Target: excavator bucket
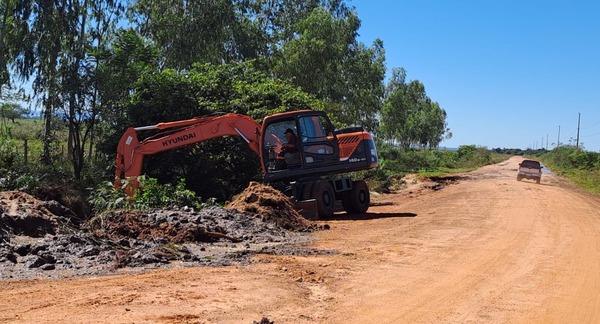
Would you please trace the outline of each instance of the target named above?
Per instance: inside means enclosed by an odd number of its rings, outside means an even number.
[[[295,202],[295,209],[305,218],[311,220],[315,220],[319,218],[318,214],[317,203],[316,199],[308,199],[310,200],[299,201]]]

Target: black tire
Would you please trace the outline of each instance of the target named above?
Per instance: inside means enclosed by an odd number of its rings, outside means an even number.
[[[347,204],[349,208],[347,210],[345,204],[344,207],[347,212],[353,213],[357,213],[361,214],[366,212],[370,205],[370,194],[368,186],[365,181],[360,180],[353,183],[353,187],[348,196],[349,196]]]
[[[541,180],[541,178],[536,178],[536,183],[539,184],[540,184]]]
[[[521,181],[522,177],[521,179],[521,176],[517,176],[517,181]]]
[[[324,218],[331,217],[335,210],[335,193],[332,187],[328,181],[319,181],[314,185],[313,192],[314,199],[316,200],[317,206],[317,212],[320,218]]]

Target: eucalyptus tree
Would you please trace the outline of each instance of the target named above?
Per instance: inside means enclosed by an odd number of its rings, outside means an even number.
[[[424,129],[423,129],[420,141],[422,145],[427,145],[431,148],[437,148],[442,141],[442,140],[451,138],[452,134],[449,128],[446,120],[447,114],[445,110],[441,108],[439,104],[428,99],[425,113],[427,122]]]
[[[243,0],[237,1],[241,7],[245,8],[247,15],[257,22],[261,30],[265,31],[269,38],[269,43],[272,48],[273,53],[277,52],[283,43],[288,42],[297,37],[295,25],[308,17],[315,9],[320,8],[331,14],[334,18],[339,19],[345,17],[352,9],[347,5],[345,0]]]
[[[372,130],[376,128],[376,118],[381,109],[383,94],[383,80],[385,73],[385,57],[382,41],[376,40],[371,48],[357,41],[357,32],[361,22],[355,12],[350,10],[343,11],[343,15],[337,16],[323,7],[317,7],[311,11],[307,17],[295,23],[292,27],[295,36],[282,44],[274,70],[276,75],[298,86],[328,103],[328,109],[340,125],[347,125],[359,123]]]
[[[159,50],[152,44],[131,28],[117,30],[109,47],[103,49],[98,53],[99,63],[96,76],[99,103],[101,107],[100,112],[102,120],[112,128],[130,124],[124,107],[130,100],[136,86],[136,82],[145,74],[158,72],[159,56]]]
[[[43,152],[42,161],[49,164],[51,160],[50,146],[53,140],[52,123],[55,109],[61,105],[60,95],[60,81],[59,70],[64,38],[64,31],[69,28],[68,6],[67,2],[58,2],[47,0],[41,1],[22,0],[19,12],[15,12],[19,20],[27,21],[29,32],[23,42],[24,47],[20,53],[23,58],[14,63],[20,76],[25,79],[33,78],[32,83],[34,95],[38,99],[43,108],[44,127],[43,142]]]
[[[61,59],[61,97],[65,103],[64,116],[67,120],[69,129],[68,142],[68,149],[73,167],[75,179],[80,179],[86,161],[85,154],[87,143],[90,154],[92,150],[94,130],[101,107],[98,85],[98,68],[102,61],[102,57],[98,54],[112,42],[115,29],[121,14],[125,9],[124,4],[117,0],[94,1],[90,0],[80,0],[71,2],[67,12],[71,24],[65,31],[63,55]]]
[[[26,21],[22,20],[20,15],[22,3],[17,0],[2,0],[0,3],[0,11],[1,15],[0,20],[0,96],[4,90],[9,88],[11,81],[9,70],[9,66],[12,62],[11,58],[13,59],[21,53],[25,45],[23,39],[28,31]],[[19,56],[21,60],[25,56]]]
[[[384,102],[381,115],[380,134],[383,138],[392,141],[398,141],[401,137],[402,128],[408,115],[407,99],[405,94],[406,90],[406,70],[403,68],[394,68],[385,89]]]
[[[180,71],[188,69],[196,62],[211,63],[221,63],[226,55],[226,46],[231,38],[232,32],[231,27],[235,25],[236,18],[234,3],[230,0],[180,0],[176,1],[168,0],[136,0],[128,11],[128,16],[133,25],[141,35],[152,41],[160,51],[161,63],[161,69],[170,68]]]
[[[406,81],[406,70],[402,68],[395,68],[387,85],[382,113],[381,135],[386,139],[397,142],[406,149],[416,145],[423,147],[437,147],[444,138],[449,138],[453,136],[447,126],[446,119],[447,115],[437,102],[432,101],[427,95],[423,84],[419,80]]]
[[[379,119],[383,105],[384,87],[383,80],[385,76],[385,53],[382,40],[376,39],[371,47],[367,47],[363,44],[359,43],[353,49],[345,62],[340,76],[343,95],[341,102],[341,108],[339,112],[336,116],[340,123],[344,125],[358,125],[363,126],[370,131],[378,132],[379,128]]]
[[[20,39],[20,44],[9,62],[21,78],[31,80],[33,93],[43,107],[44,127],[44,138],[43,161],[51,164],[52,125],[54,117],[61,116],[68,122],[69,128],[68,148],[76,179],[80,177],[84,162],[84,148],[86,139],[92,130],[96,116],[95,105],[96,90],[94,88],[95,69],[98,63],[95,53],[110,40],[110,35],[124,7],[121,0],[108,0],[94,1],[90,0],[62,1],[43,0],[39,1],[21,0],[13,12],[13,20],[25,23],[21,28],[27,31]]]

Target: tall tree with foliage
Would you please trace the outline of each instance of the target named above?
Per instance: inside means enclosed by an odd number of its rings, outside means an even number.
[[[306,91],[329,103],[328,108],[339,124],[344,125],[359,123],[372,130],[376,128],[376,115],[380,111],[383,94],[382,84],[385,72],[383,43],[378,39],[370,49],[358,42],[356,38],[360,22],[355,13],[349,10],[344,12],[344,16],[337,17],[323,7],[316,7],[306,18],[295,23],[293,29],[295,37],[282,44],[281,53],[275,67],[276,75],[297,85]]]
[[[437,102],[433,102],[426,94],[424,85],[417,80],[406,82],[406,70],[402,68],[395,68],[387,85],[384,106],[383,104],[381,134],[383,138],[397,142],[406,149],[416,145],[423,147],[437,147],[442,140],[451,136],[446,121],[446,113]]]
[[[27,1],[21,1],[19,6],[13,11],[15,21],[26,22],[27,26],[22,28],[29,30],[27,35],[21,39],[21,45],[12,62],[21,78],[26,79],[33,77],[32,83],[34,94],[39,100],[43,107],[43,115],[45,122],[43,141],[43,161],[50,164],[50,145],[52,141],[52,122],[54,109],[60,105],[59,92],[59,63],[64,37],[63,32],[69,28],[69,23],[67,15],[67,4],[62,2],[46,1]]]
[[[99,112],[98,68],[103,59],[98,54],[112,41],[116,24],[124,8],[121,2],[113,0],[96,1],[80,0],[71,3],[72,7],[68,10],[75,26],[65,31],[65,57],[62,61],[61,68],[62,91],[66,108],[63,114],[68,122],[68,150],[73,167],[75,179],[80,179],[85,163],[86,144],[89,144],[89,152],[91,152],[92,139]]]
[[[195,1],[185,0],[176,1],[168,0],[137,0],[130,8],[128,16],[137,28],[140,34],[153,42],[160,49],[161,68],[171,68],[179,71],[191,68],[193,63],[198,62],[220,63],[224,59],[226,50],[225,46],[231,38],[232,34],[231,26],[235,26],[236,18],[233,2],[229,0],[199,0]]]
[[[158,72],[159,56],[159,50],[130,27],[129,29],[119,29],[116,33],[112,42],[98,54],[99,62],[97,70],[97,85],[99,102],[101,106],[99,110],[102,120],[112,128],[129,123],[125,107],[130,100],[136,86],[136,82],[145,74]]]
[[[405,95],[406,81],[406,70],[403,68],[394,68],[392,71],[391,76],[386,86],[384,103],[381,116],[380,135],[384,138],[392,141],[398,139],[400,136],[401,128],[408,116],[407,100]]]
[[[26,59],[23,53],[25,44],[23,39],[28,31],[27,25],[26,21],[22,20],[21,11],[21,2],[17,0],[2,0],[0,3],[0,11],[1,15],[0,20],[0,96],[4,90],[10,88],[10,79],[9,66],[16,57],[21,60]]]
[[[342,81],[341,83],[344,95],[341,102],[339,113],[334,114],[341,125],[358,125],[363,126],[368,130],[376,132],[379,128],[379,119],[383,104],[384,89],[383,81],[385,74],[385,56],[383,44],[381,40],[377,39],[370,48],[360,43],[356,44],[356,48],[351,49],[351,53],[348,57],[340,77]]]
[[[95,70],[99,61],[94,55],[99,47],[106,46],[123,6],[122,1],[116,0],[104,0],[100,1],[82,0],[65,2],[49,1],[28,1],[19,1],[20,7],[14,11],[15,20],[27,22],[28,33],[22,40],[21,47],[11,63],[22,78],[27,79],[31,78],[34,94],[42,105],[45,124],[44,139],[43,161],[49,164],[51,160],[52,127],[54,118],[59,114],[68,122],[69,130],[68,149],[73,166],[75,178],[79,180],[84,163],[84,147],[89,134],[92,130],[97,113],[95,109]]]

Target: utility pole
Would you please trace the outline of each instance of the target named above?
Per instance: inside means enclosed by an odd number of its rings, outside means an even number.
[[[560,145],[560,126],[559,124],[558,131],[558,138],[556,147],[558,148]]]
[[[548,140],[549,134],[547,134],[546,141],[546,150],[548,150]]]
[[[543,149],[544,147],[544,139],[542,135],[542,137],[540,149]]]
[[[579,113],[578,116],[578,122],[577,131],[576,146],[578,149],[579,145],[579,139],[580,123],[580,119],[581,113]]]

